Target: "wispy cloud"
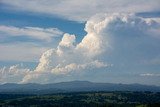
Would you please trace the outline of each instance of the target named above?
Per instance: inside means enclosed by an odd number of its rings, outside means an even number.
[[[98,13],[102,13],[107,12],[111,13],[116,12],[146,12],[159,11],[160,9],[160,5],[159,7],[160,1],[158,0],[139,0],[135,1],[131,0],[100,0],[102,1],[96,0],[65,0],[61,1],[57,0],[26,0],[14,0],[14,2],[11,0],[1,0],[0,3],[3,3],[7,5],[9,9],[15,9],[19,11],[28,11],[37,13],[42,13],[50,15],[56,15],[61,17],[64,18],[77,21],[86,21],[92,16]],[[25,6],[23,5],[24,3],[25,5]]]
[[[40,40],[49,42],[50,41],[54,38],[56,37],[60,37],[63,33],[63,32],[56,28],[47,28],[31,27],[25,27],[19,28],[21,27],[8,26],[0,25],[0,32],[1,36],[11,36],[15,37],[20,36],[28,37],[28,38]]]
[[[145,74],[140,74],[140,76],[149,77],[160,77],[160,74],[150,73],[143,73]]]

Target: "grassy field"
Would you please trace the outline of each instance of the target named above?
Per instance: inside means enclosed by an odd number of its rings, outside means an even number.
[[[0,94],[0,106],[3,107],[160,107],[160,93],[146,92],[79,92],[77,93],[61,93],[45,95],[35,95],[15,94]]]

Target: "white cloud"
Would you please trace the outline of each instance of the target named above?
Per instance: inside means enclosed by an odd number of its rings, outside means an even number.
[[[75,35],[64,34],[64,35],[60,43],[58,44],[61,46],[68,47],[72,47],[73,45],[74,42],[75,44]]]
[[[140,74],[140,76],[149,77],[159,77],[160,75],[160,74],[148,73],[143,73],[145,74]]]
[[[138,61],[144,58],[144,59],[149,57],[144,55],[149,52],[156,48],[156,49],[160,49],[156,46],[159,46],[160,40],[154,37],[153,31],[151,36],[150,29],[159,29],[159,22],[154,19],[147,19],[137,16],[133,14],[121,14],[115,13],[113,14],[100,14],[93,17],[88,20],[85,27],[86,34],[80,43],[76,44],[75,39],[76,41],[76,35],[64,34],[64,35],[58,45],[57,48],[51,49],[43,53],[40,59],[37,67],[31,72],[24,76],[21,82],[23,83],[30,82],[39,82],[43,83],[48,82],[53,82],[55,79],[62,80],[69,75],[73,76],[74,74],[78,74],[82,72],[92,71],[103,68],[104,69],[111,66],[111,64],[107,64],[110,60],[116,66],[125,64],[125,66],[129,65],[134,66],[133,64],[139,64]],[[153,52],[152,54],[146,54],[153,56]],[[159,51],[157,51],[156,54],[159,54]]]
[[[22,80],[22,76],[23,77],[30,72],[30,70],[26,68],[23,68],[23,65],[15,65],[8,67],[4,67],[0,69],[0,82],[3,83],[13,83],[13,82],[17,83],[21,81]]]
[[[91,49],[88,48],[88,49],[89,50],[85,49],[85,52],[81,50],[86,47],[79,47],[79,45],[74,44],[75,42],[75,35],[64,34],[63,38],[62,39],[57,47],[57,49],[51,49],[47,51],[44,53],[43,54],[40,59],[40,63],[39,64],[35,70],[37,72],[51,72],[55,74],[65,74],[69,73],[73,71],[76,71],[74,72],[84,69],[82,70],[89,68],[94,68],[105,67],[109,66],[108,64],[104,64],[104,63],[97,60],[91,59],[94,57],[89,57],[93,55],[93,54],[98,55],[95,50],[95,52],[91,54],[89,53]],[[83,45],[87,47],[91,44],[89,44],[92,39],[91,39],[87,41],[84,39],[81,41],[85,41],[86,41]],[[99,41],[98,41],[94,43],[96,44],[97,42],[97,45]],[[93,46],[90,46],[90,48],[93,48]],[[97,51],[100,55],[100,51],[99,53],[97,49]],[[90,34],[86,35],[89,36]],[[94,36],[96,35],[91,35]],[[94,39],[96,39],[95,37]],[[88,52],[88,56],[87,54]]]
[[[41,69],[41,71],[37,71],[40,69],[35,69],[35,71],[32,71],[26,75],[24,77],[20,83],[36,82],[41,83],[56,82],[63,81],[67,76],[67,79],[72,78],[77,78],[72,75],[78,74],[79,74],[79,75],[83,73],[88,72],[87,70],[99,69],[100,68],[104,68],[108,67],[107,68],[112,66],[111,64],[107,64],[99,61],[97,60],[95,60],[95,61],[82,64],[71,63],[67,65],[62,66],[64,65],[59,64],[55,67],[52,69],[49,70],[51,71],[46,71],[46,69]],[[45,71],[42,71],[43,70]]]
[[[14,2],[11,0],[1,0],[0,2],[5,4],[9,5],[8,8],[13,9],[15,9],[19,11],[28,11],[37,13],[42,13],[50,15],[56,15],[61,17],[64,18],[77,21],[86,21],[92,16],[98,13],[104,13],[109,12],[107,13],[122,12],[132,13],[139,12],[148,12],[159,11],[160,9],[160,5],[159,7],[160,1],[158,0],[135,0],[137,1],[129,0],[87,0],[65,0],[61,1],[57,0],[33,0],[28,1],[24,0],[14,0]],[[25,4],[25,6],[22,5]]]
[[[20,36],[24,36],[34,39],[45,41],[49,42],[50,41],[54,38],[57,37],[61,36],[63,33],[63,32],[56,28],[47,28],[31,27],[27,27],[21,28],[12,26],[8,26],[0,25],[0,32],[1,36],[7,36],[5,35],[10,36],[15,36],[13,37]]]
[[[113,47],[109,46],[112,44],[110,39],[121,38],[123,38],[130,39],[126,36],[136,36],[132,38],[131,39],[135,38],[139,37],[138,38],[142,36],[147,37],[144,33],[148,31],[149,31],[150,28],[154,28],[155,26],[156,21],[152,20],[150,20],[138,17],[133,14],[119,14],[115,13],[117,14],[103,14],[97,15],[88,20],[85,27],[85,30],[87,33],[79,44],[74,44],[75,42],[75,35],[64,34],[64,35],[61,41],[57,47],[57,49],[52,49],[45,52],[40,59],[40,63],[39,64],[35,70],[40,75],[44,73],[52,73],[55,75],[59,75],[64,74],[66,75],[74,72],[75,73],[78,71],[87,71],[88,68],[94,69],[96,68],[107,67],[111,65],[106,64],[107,51],[111,48]],[[28,80],[32,80],[31,76],[26,76],[31,78],[27,79]],[[126,52],[129,48],[127,44]],[[116,44],[120,46],[122,45],[120,44]],[[22,81],[26,82],[26,79]],[[119,36],[124,36],[122,37],[117,37]],[[102,62],[98,60],[103,60]],[[137,31],[136,33],[134,32]]]
[[[65,66],[61,66],[60,64],[56,66],[56,67],[51,70],[52,73],[55,74],[67,74],[71,72],[82,71],[88,69],[100,68],[104,67],[108,67],[111,65],[107,64],[106,64],[97,60],[95,60],[95,61],[82,64],[80,64],[72,63]]]

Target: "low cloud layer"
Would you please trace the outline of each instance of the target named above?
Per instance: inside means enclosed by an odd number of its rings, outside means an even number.
[[[8,67],[4,67],[0,69],[0,82],[3,83],[9,83],[7,82],[11,83],[15,82],[16,83],[22,79],[23,77],[29,73],[30,73],[30,70],[28,69],[23,68],[23,65],[15,65]]]
[[[98,69],[104,69],[107,73],[107,68],[121,65],[125,65],[125,66],[129,65],[136,66],[133,64],[140,64],[141,61],[149,57],[151,60],[153,55],[159,55],[159,50],[153,54],[148,54],[151,57],[145,56],[147,51],[149,50],[153,51],[154,48],[158,49],[160,40],[160,39],[155,38],[160,35],[152,31],[160,29],[160,23],[155,19],[148,19],[137,16],[133,14],[121,14],[115,13],[117,14],[98,14],[91,18],[86,22],[85,29],[87,33],[84,37],[81,42],[77,44],[76,39],[76,35],[73,35],[66,33],[63,36],[57,47],[58,48],[51,49],[43,53],[40,59],[37,67],[32,71],[28,71],[28,68],[18,81],[17,79],[16,82],[24,83],[31,82],[36,82],[45,83],[58,81],[62,81],[65,79],[73,78],[76,79],[79,75],[84,74],[89,71],[96,70],[96,72],[99,72]],[[1,78],[1,82],[6,82],[7,79]],[[2,68],[0,72],[5,72],[5,70]],[[10,72],[10,68],[6,71],[6,72]],[[7,73],[6,75],[11,75]],[[92,76],[92,73],[89,75]],[[24,70],[26,69],[21,69]]]
[[[148,73],[144,73],[146,74],[140,74],[140,76],[149,77],[160,77],[160,74]]]

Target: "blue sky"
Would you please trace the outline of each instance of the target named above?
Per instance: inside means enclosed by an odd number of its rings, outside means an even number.
[[[34,1],[17,0],[13,1],[9,0],[1,0],[0,3],[0,73],[0,83],[14,82],[15,83],[26,83],[30,82],[43,83],[49,83],[62,81],[81,80],[85,80],[97,82],[122,83],[136,83],[154,85],[160,85],[160,17],[159,0],[141,0],[137,1],[125,0],[114,1],[104,0],[100,2],[97,0],[93,0],[91,5],[89,1],[68,0],[62,1],[56,0],[52,1],[48,0],[32,0]]]

